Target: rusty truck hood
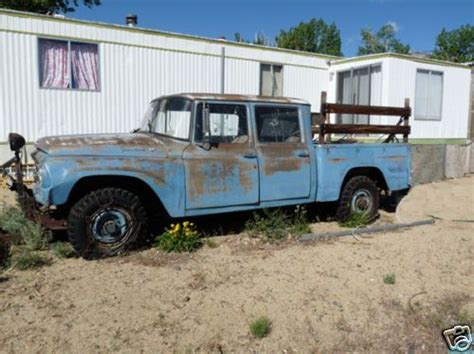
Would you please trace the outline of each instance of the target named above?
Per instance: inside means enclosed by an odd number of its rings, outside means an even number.
[[[54,136],[41,138],[36,143],[36,147],[51,156],[78,156],[82,155],[95,156],[115,156],[120,155],[141,156],[151,154],[157,154],[166,156],[175,155],[182,155],[183,150],[190,142],[173,139],[163,136],[141,133],[129,133],[125,134],[100,134],[74,135]]]

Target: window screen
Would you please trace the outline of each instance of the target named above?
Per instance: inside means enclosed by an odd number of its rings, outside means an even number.
[[[299,123],[298,108],[282,107],[261,106],[255,108],[255,113],[257,129],[257,134],[259,142],[284,143],[296,143],[301,141],[301,135]]]
[[[260,94],[264,96],[283,96],[283,67],[279,65],[267,64],[261,64],[261,83]]]
[[[443,84],[443,73],[439,72],[424,70],[417,70],[416,79],[415,106],[415,119],[423,120],[441,120]]]
[[[209,115],[211,136],[209,141],[212,143],[247,143],[249,139],[248,132],[247,110],[245,105],[227,104],[209,104]],[[196,117],[195,142],[202,142],[204,137],[209,133],[204,131],[203,130],[203,104],[201,103],[197,106]]]
[[[43,88],[54,88],[71,89],[90,90],[94,91],[99,90],[99,69],[98,48],[97,44],[75,42],[46,39],[39,39],[39,58],[40,86]]]

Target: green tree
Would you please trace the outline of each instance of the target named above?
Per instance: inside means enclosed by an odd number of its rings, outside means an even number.
[[[272,46],[271,45],[269,41],[265,35],[261,32],[257,32],[253,40],[251,41],[247,40],[238,32],[234,34],[234,41],[242,43],[250,43],[258,45],[268,46]]]
[[[437,37],[436,46],[433,52],[433,58],[461,63],[474,61],[474,26],[470,25],[464,25],[457,29],[448,32],[444,27],[441,32]]]
[[[79,3],[82,2],[86,6],[90,8],[96,6],[101,5],[101,0],[31,0],[0,0],[0,8],[6,8],[21,11],[33,12],[42,14],[53,13],[66,13],[75,11],[75,7],[79,6]]]
[[[364,46],[359,46],[358,55],[364,55],[388,52],[406,54],[410,54],[410,45],[404,45],[400,40],[395,37],[396,33],[396,27],[392,24],[388,23],[381,27],[378,32],[374,33],[371,28],[362,28],[361,35]]]
[[[331,55],[342,56],[340,32],[335,23],[329,25],[323,20],[314,18],[307,22],[301,22],[296,26],[291,28],[287,31],[281,30],[279,35],[276,38],[277,47],[317,53],[327,54]]]

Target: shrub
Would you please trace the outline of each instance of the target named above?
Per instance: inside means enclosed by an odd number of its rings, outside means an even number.
[[[26,218],[22,212],[16,208],[10,207],[4,209],[0,214],[0,228],[11,235],[16,236],[21,240],[20,243],[22,243],[31,250],[38,250],[47,249],[50,240],[50,236],[44,233],[40,225]]]
[[[46,265],[50,265],[50,260],[44,257],[40,252],[32,250],[24,245],[18,246],[13,249],[11,253],[11,266],[20,270],[24,270],[36,268]]]
[[[370,220],[367,214],[361,213],[353,213],[348,219],[339,223],[341,227],[353,228],[357,228],[359,227],[368,225],[370,222]]]
[[[52,244],[51,244],[50,248],[55,256],[59,258],[70,258],[75,256],[75,253],[70,244],[63,242],[56,242]]]
[[[283,211],[282,209],[265,209],[261,211],[254,212],[251,218],[246,222],[245,229],[250,236],[255,237],[263,236],[268,242],[276,242],[284,239],[290,235],[300,235],[311,231],[308,221],[306,209],[301,206],[297,206],[293,213]]]
[[[264,316],[261,317],[251,322],[249,326],[250,328],[250,332],[257,338],[262,338],[266,336],[270,333],[271,329],[271,323],[270,319]]]
[[[395,284],[396,280],[396,275],[393,273],[388,273],[383,276],[383,280],[384,284]]]
[[[167,228],[164,233],[159,236],[155,239],[155,246],[166,252],[191,252],[201,247],[203,243],[198,232],[196,230],[194,224],[187,221],[183,222],[184,223],[171,224],[170,228]]]

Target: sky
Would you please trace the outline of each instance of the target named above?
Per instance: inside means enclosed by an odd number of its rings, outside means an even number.
[[[409,43],[413,51],[432,51],[435,45],[436,37],[443,27],[450,30],[465,24],[474,24],[474,0],[133,0],[102,0],[102,5],[91,9],[81,6],[73,13],[66,15],[73,18],[119,24],[124,24],[127,13],[132,13],[138,16],[138,27],[216,38],[223,37],[233,40],[235,32],[240,32],[245,39],[252,39],[260,31],[272,41],[281,29],[288,29],[303,21],[307,21],[312,18],[321,18],[328,23],[335,22],[341,32],[343,56],[355,56],[360,43],[360,32],[362,28],[369,27],[376,30],[386,23],[392,23],[397,30],[397,36],[404,43]]]

